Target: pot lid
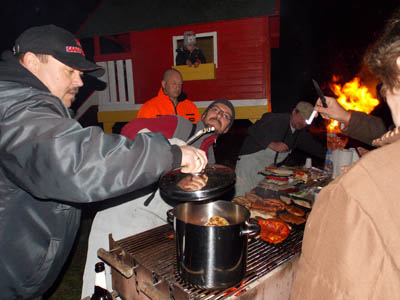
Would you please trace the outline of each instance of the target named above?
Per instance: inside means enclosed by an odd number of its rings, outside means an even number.
[[[208,164],[205,169],[201,174],[193,174],[181,173],[180,168],[170,171],[162,176],[159,182],[160,194],[169,198],[181,201],[199,201],[211,199],[220,196],[232,188],[236,178],[235,172],[230,168],[222,165],[214,164]]]

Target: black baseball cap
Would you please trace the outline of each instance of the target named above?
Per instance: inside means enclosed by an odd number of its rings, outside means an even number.
[[[74,35],[64,29],[51,24],[48,25],[32,27],[23,32],[16,40],[13,49],[14,54],[30,52],[37,54],[45,54],[50,55],[64,64],[79,71],[86,72],[90,75],[96,77],[101,77],[105,72],[102,67],[86,59],[85,54],[79,41]]]

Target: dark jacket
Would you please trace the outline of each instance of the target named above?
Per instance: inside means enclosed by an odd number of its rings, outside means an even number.
[[[380,137],[388,131],[383,121],[378,117],[361,112],[351,111],[352,114],[349,123],[342,131],[342,132],[350,137],[371,145],[372,141],[373,140]]]
[[[311,154],[321,158],[325,157],[326,148],[316,141],[309,132],[305,128],[292,132],[290,128],[290,114],[286,113],[265,113],[262,118],[248,128],[248,133],[242,145],[239,155],[245,155],[257,152],[261,150],[266,149],[271,142],[283,142],[288,146],[290,150],[297,148]]]
[[[68,110],[59,98],[55,97],[36,77],[18,63],[10,54],[4,62],[0,62],[0,263],[0,299],[26,299],[40,296],[53,284],[67,258],[74,241],[80,220],[79,204],[97,201],[121,195],[155,182],[161,174],[179,165],[182,153],[176,146],[171,147],[167,140],[159,133],[144,134],[133,141],[121,135],[105,134],[99,127],[82,128],[78,122],[70,117]]]
[[[186,61],[189,59],[192,63],[193,64],[198,60],[202,63],[206,63],[206,60],[204,55],[200,49],[196,47],[192,52],[183,47],[181,47],[176,50],[177,52],[176,61],[176,65],[186,65]]]

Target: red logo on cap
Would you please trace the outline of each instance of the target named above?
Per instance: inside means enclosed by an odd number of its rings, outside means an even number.
[[[80,42],[79,42],[76,38],[75,41],[78,46],[66,46],[66,52],[75,53],[81,53],[84,57],[85,55],[85,54],[81,46]]]

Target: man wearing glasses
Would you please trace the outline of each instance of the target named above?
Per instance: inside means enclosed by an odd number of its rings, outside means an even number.
[[[86,264],[83,277],[82,298],[89,296],[93,293],[93,285],[95,274],[93,267],[98,260],[96,251],[100,248],[109,249],[108,234],[112,233],[115,241],[167,223],[166,212],[173,207],[162,199],[159,191],[150,190],[153,194],[149,197],[149,191],[138,191],[139,196],[130,196],[131,201],[126,201],[121,204],[110,207],[97,212],[92,224],[89,238]],[[122,128],[121,134],[133,139],[145,132],[161,132],[172,144],[181,145],[199,131],[207,127],[214,127],[215,131],[202,135],[190,145],[196,148],[203,149],[207,155],[209,163],[215,163],[214,151],[212,146],[216,141],[217,137],[228,132],[235,118],[234,106],[227,100],[218,100],[211,103],[202,115],[201,120],[194,124],[184,117],[176,115],[168,115],[155,118],[138,118],[134,119]],[[111,278],[108,265],[106,266],[107,286],[111,286]]]
[[[230,101],[226,100],[216,100],[209,105],[202,115],[201,120],[194,124],[189,122],[181,116],[175,115],[160,116],[157,118],[138,118],[134,119],[123,127],[121,131],[121,134],[132,139],[134,139],[137,133],[148,131],[155,132],[161,132],[169,139],[175,139],[172,141],[182,146],[182,141],[186,141],[194,135],[198,131],[208,127],[214,127],[215,131],[204,135],[194,141],[191,145],[206,152],[209,163],[215,163],[215,159],[212,146],[210,147],[216,140],[218,136],[226,133],[232,125],[235,117],[235,112],[234,107]],[[176,142],[178,138],[181,142]]]

